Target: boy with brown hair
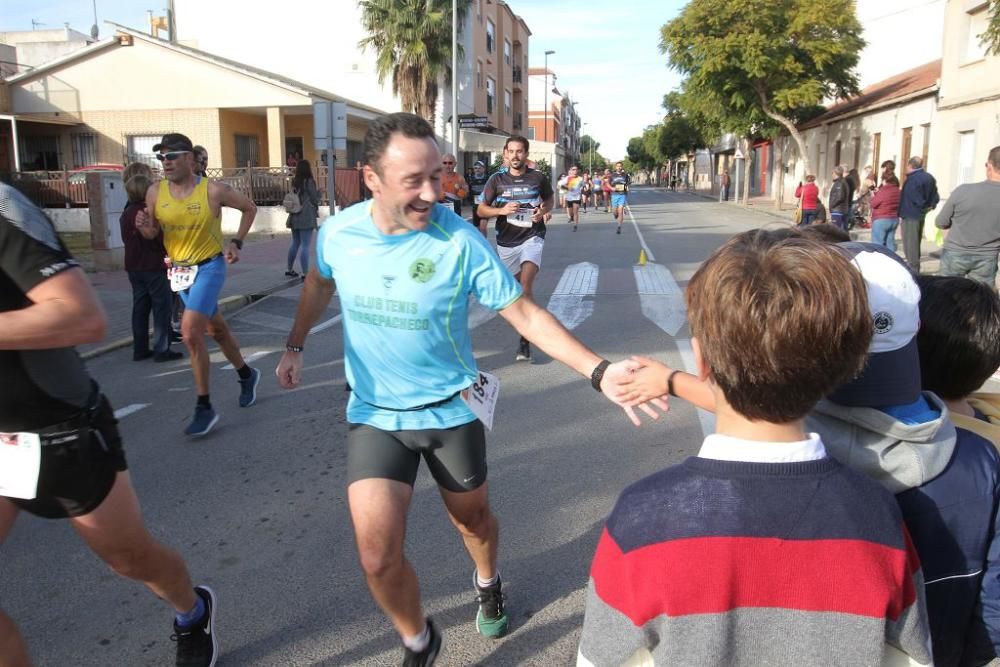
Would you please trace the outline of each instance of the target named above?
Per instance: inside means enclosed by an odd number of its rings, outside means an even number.
[[[821,437],[804,429],[804,418],[824,395],[856,375],[863,367],[873,332],[864,281],[835,247],[773,231],[756,230],[736,236],[709,258],[692,278],[686,293],[697,372],[712,394],[717,416],[716,433],[705,438],[698,455],[635,483],[621,494],[602,534],[592,566],[578,665],[617,665],[646,650],[656,664],[798,665],[879,664],[888,644],[923,664],[931,661],[921,570],[893,496],[877,483],[828,457]]]

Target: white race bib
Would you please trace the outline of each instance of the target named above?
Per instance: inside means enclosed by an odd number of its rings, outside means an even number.
[[[0,433],[0,496],[30,500],[36,497],[40,466],[41,444],[38,434],[20,432],[16,433]]]
[[[174,266],[168,269],[168,275],[172,291],[176,292],[180,292],[189,288],[193,285],[198,269],[196,265],[191,266]]]
[[[520,208],[516,213],[507,216],[507,222],[512,225],[520,227],[529,228],[533,226],[532,217],[534,212],[533,208],[528,207],[524,208]]]
[[[462,397],[479,420],[485,425],[488,430],[492,430],[494,414],[499,395],[500,385],[498,377],[485,371],[479,371],[476,381],[462,392]]]

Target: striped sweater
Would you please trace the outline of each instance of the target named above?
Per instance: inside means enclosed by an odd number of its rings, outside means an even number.
[[[619,498],[597,546],[589,582],[579,664],[620,665],[641,648],[648,649],[657,665],[878,665],[886,643],[899,649],[920,663],[931,663],[930,645],[920,566],[893,495],[880,485],[831,459],[786,463],[748,463],[694,457],[633,484]]]

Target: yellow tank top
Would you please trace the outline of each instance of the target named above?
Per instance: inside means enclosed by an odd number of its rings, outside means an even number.
[[[208,179],[201,177],[190,195],[183,199],[174,199],[169,190],[169,183],[166,179],[160,182],[156,206],[156,218],[163,231],[163,242],[168,255],[172,261],[181,264],[194,264],[210,258],[222,252],[221,216],[214,216],[209,205],[208,192]]]

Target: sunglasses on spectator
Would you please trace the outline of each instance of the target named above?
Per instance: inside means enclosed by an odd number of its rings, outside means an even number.
[[[160,153],[156,154],[155,158],[161,162],[167,160],[172,161],[176,160],[184,154],[192,152],[184,150],[182,151],[173,151],[166,153]]]
[[[453,165],[456,163],[452,161],[443,161],[443,164],[446,165]]]

